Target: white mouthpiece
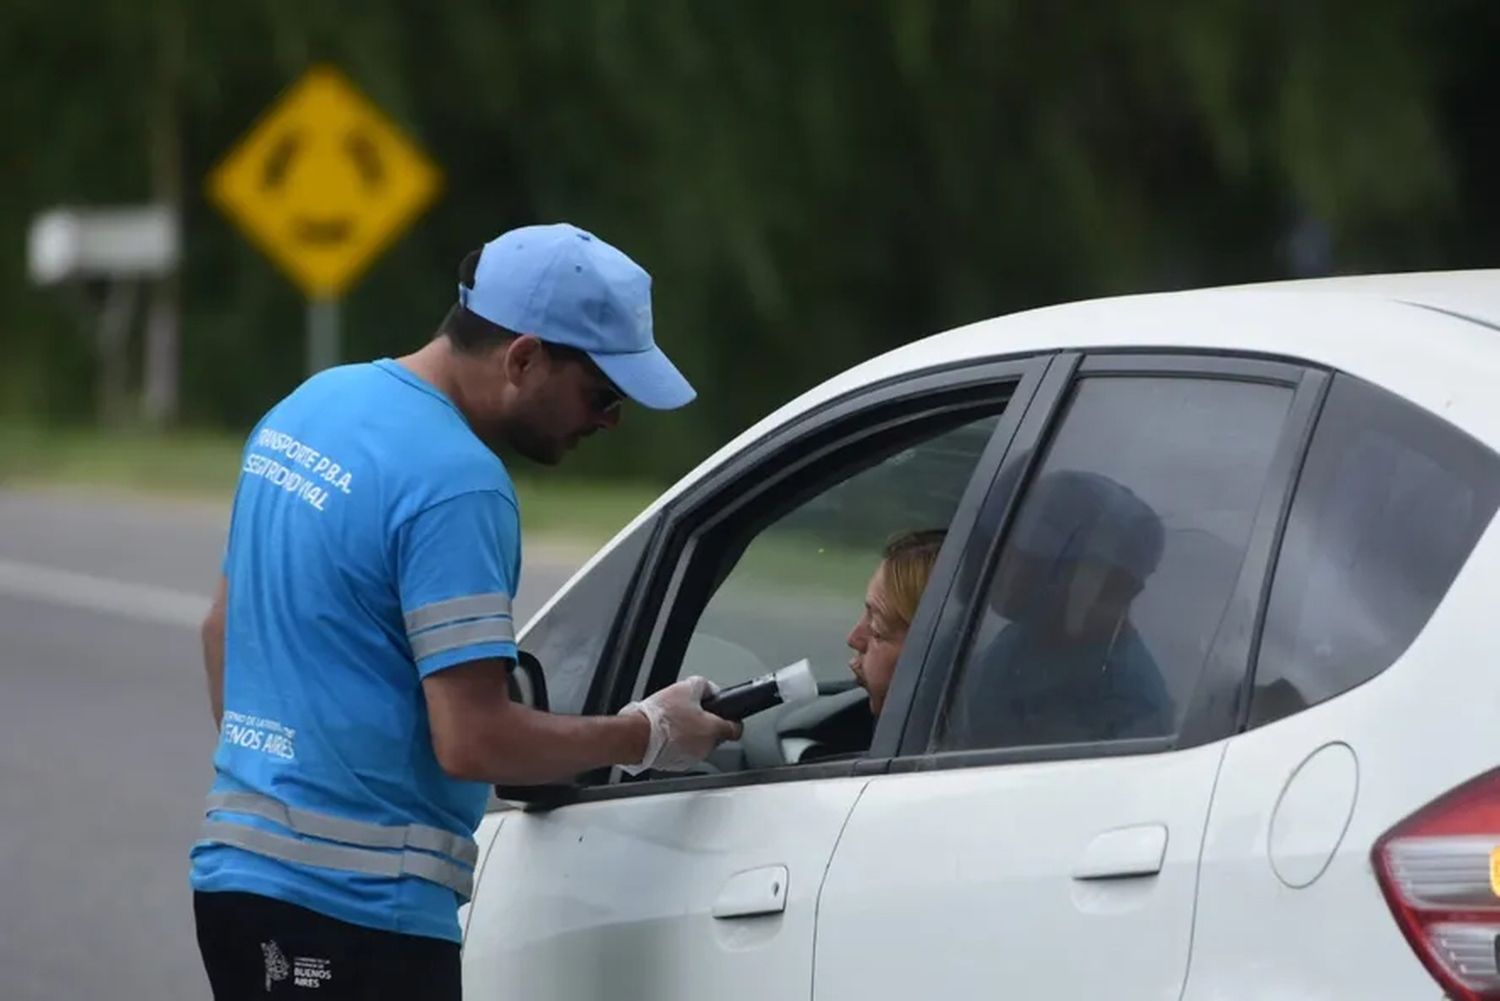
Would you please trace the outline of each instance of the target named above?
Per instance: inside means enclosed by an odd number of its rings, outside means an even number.
[[[806,659],[802,659],[776,672],[775,676],[778,691],[784,703],[813,698],[818,694],[817,682],[812,674],[809,663]]]

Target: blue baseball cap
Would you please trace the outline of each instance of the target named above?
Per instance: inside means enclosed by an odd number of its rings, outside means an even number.
[[[472,288],[459,285],[459,302],[465,309],[512,332],[533,335],[544,341],[583,350],[624,395],[649,409],[668,410],[684,406],[696,397],[693,387],[654,342],[649,274],[621,251],[590,233],[567,223],[523,227],[509,231],[486,244],[481,251]]]

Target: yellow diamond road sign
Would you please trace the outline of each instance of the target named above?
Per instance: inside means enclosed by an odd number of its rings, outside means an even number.
[[[290,88],[211,173],[208,192],[215,203],[312,298],[326,299],[338,297],[434,198],[442,181],[438,170],[411,141],[342,75],[330,68],[313,68]]]

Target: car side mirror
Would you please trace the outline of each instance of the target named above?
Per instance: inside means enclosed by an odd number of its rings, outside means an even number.
[[[550,711],[544,670],[538,659],[528,651],[520,651],[517,659],[509,671],[508,686],[511,699],[530,708],[545,712]],[[545,810],[569,801],[579,788],[571,783],[555,783],[540,785],[496,785],[494,790],[497,798],[525,804],[529,810]]]
[[[511,699],[539,711],[549,711],[549,706],[545,675],[541,664],[534,655],[526,651],[520,651],[516,662],[510,669],[508,683]]]

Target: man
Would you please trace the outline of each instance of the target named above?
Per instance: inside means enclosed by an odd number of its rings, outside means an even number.
[[[700,708],[710,686],[699,677],[678,682],[612,717],[562,717],[534,711],[509,700],[506,669],[517,657],[511,608],[522,564],[513,484],[493,448],[503,444],[536,461],[554,465],[584,437],[618,425],[622,396],[659,410],[685,406],[695,392],[652,340],[649,275],[620,251],[579,228],[561,225],[514,229],[488,244],[461,266],[459,297],[431,342],[411,356],[320,372],[271,409],[249,438],[231,520],[223,580],[202,632],[211,703],[221,733],[205,826],[191,855],[200,948],[216,999],[315,994],[320,998],[459,998],[458,906],[470,893],[477,848],[472,839],[493,783],[543,783],[617,763],[634,770],[688,768],[738,728]]]

